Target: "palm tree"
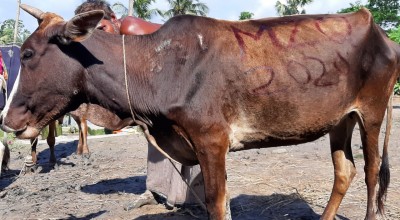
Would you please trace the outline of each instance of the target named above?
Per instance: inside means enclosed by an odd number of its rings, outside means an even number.
[[[133,15],[143,19],[147,20],[151,19],[152,15],[156,14],[158,10],[156,9],[149,9],[150,5],[156,0],[135,0],[133,3]],[[128,16],[126,15],[132,16],[130,15],[129,14],[129,10],[124,4],[120,2],[117,2],[112,5],[112,10],[123,17]],[[132,3],[131,0],[130,0],[130,4]]]
[[[277,11],[280,16],[287,15],[300,14],[304,14],[307,12],[303,9],[300,8],[304,7],[304,6],[313,2],[313,0],[287,0],[287,4],[284,4],[279,1],[277,1],[275,7]]]
[[[127,12],[129,11],[127,7],[122,3],[121,2],[118,2],[114,3],[111,7],[111,8],[115,13],[116,14],[120,15],[122,17],[128,16],[129,13]]]
[[[158,13],[164,18],[168,18],[166,19],[179,15],[190,14],[195,15],[206,16],[209,10],[209,9],[206,4],[199,2],[199,0],[167,0],[170,6],[170,10],[164,11],[158,10]],[[192,3],[195,2],[197,3]]]

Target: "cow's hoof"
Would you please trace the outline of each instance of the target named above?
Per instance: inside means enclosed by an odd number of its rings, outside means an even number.
[[[82,158],[90,159],[91,155],[90,153],[83,153],[82,156]]]
[[[153,193],[148,190],[146,190],[143,194],[139,196],[139,198],[132,202],[127,204],[124,208],[127,211],[134,209],[139,208],[146,205],[154,205],[158,204],[158,203],[154,197]]]
[[[91,153],[85,153],[87,154],[82,154],[82,157],[83,165],[87,166],[91,165],[90,154]]]
[[[73,159],[77,159],[78,158],[78,154],[76,153],[72,153],[71,155]]]

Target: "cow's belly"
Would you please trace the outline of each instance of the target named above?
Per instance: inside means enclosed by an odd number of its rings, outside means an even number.
[[[261,148],[282,146],[298,144],[304,143],[308,142],[313,141],[326,134],[332,129],[336,123],[331,121],[330,123],[326,123],[305,125],[301,127],[303,129],[292,129],[288,127],[282,126],[281,130],[275,128],[280,126],[270,126],[276,129],[268,129],[268,127],[264,129],[257,128],[257,126],[244,122],[238,123],[234,123],[230,125],[231,131],[229,135],[230,143],[230,151],[236,151],[249,149],[256,148]]]

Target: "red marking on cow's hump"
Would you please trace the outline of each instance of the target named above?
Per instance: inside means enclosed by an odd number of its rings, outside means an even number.
[[[338,43],[343,43],[346,38],[352,33],[352,27],[348,20],[344,17],[330,18],[321,18],[315,20],[315,26],[318,31],[323,34],[331,40]],[[344,30],[341,30],[337,31],[331,27],[324,29],[324,24],[329,24],[333,27],[343,27]],[[333,25],[330,23],[335,22],[338,24]]]

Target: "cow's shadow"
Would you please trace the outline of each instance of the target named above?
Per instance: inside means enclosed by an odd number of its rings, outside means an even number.
[[[77,165],[73,162],[65,162],[61,161],[62,158],[66,158],[74,154],[76,149],[77,144],[77,140],[72,141],[55,145],[55,151],[57,162],[56,164],[49,163],[50,154],[50,150],[48,147],[47,143],[45,144],[46,148],[42,151],[37,154],[38,161],[37,162],[37,166],[30,171],[41,173],[47,173],[51,171],[57,165],[66,165],[73,166]],[[12,184],[17,178],[17,177],[21,172],[21,170],[7,170],[2,172],[0,180],[0,190],[5,188]],[[22,157],[16,159],[18,164],[19,163],[23,164],[23,157],[27,155],[22,155]]]
[[[105,213],[108,212],[104,210],[102,211],[98,211],[100,212],[90,214],[82,217],[78,217],[72,214],[69,214],[70,217],[66,218],[68,220],[82,220],[93,219],[100,216]]]
[[[61,159],[69,157],[75,154],[78,142],[77,140],[67,142],[63,143],[59,143],[55,145],[55,155],[57,160],[57,164],[53,164],[49,163],[50,153],[50,149],[47,144],[48,143],[45,144],[46,148],[42,151],[37,153],[38,163],[37,161],[39,173],[47,173],[54,169],[54,166],[59,165],[66,165],[73,166],[77,165],[73,162],[65,162],[61,160]]]
[[[320,219],[320,215],[314,212],[308,203],[297,194],[291,194],[287,195],[283,194],[275,194],[267,196],[241,195],[231,199],[231,204],[230,202],[232,219],[237,220],[257,219],[292,220],[315,220]],[[185,220],[188,219],[194,219],[194,215],[198,219],[207,219],[207,213],[198,206],[193,207],[181,207],[177,212],[171,213],[165,213],[145,215],[135,218],[139,220],[150,219],[154,220],[177,219]],[[347,220],[349,219],[342,216],[337,216],[337,219]]]
[[[251,195],[240,195],[231,199],[231,204],[230,202],[232,217],[234,219],[271,219],[284,220],[288,219],[309,220],[319,219],[320,215],[314,212],[310,205],[298,194],[274,194],[265,196]],[[104,180],[97,183],[84,186],[80,190],[86,193],[99,194],[131,193],[138,195],[143,193],[146,189],[146,176],[136,176],[122,179],[118,179]],[[135,219],[152,219],[156,220],[175,219],[180,219],[184,220],[189,219],[207,219],[207,213],[199,206],[180,206],[176,212],[168,212],[141,216]],[[336,219],[347,220],[349,219],[338,215]]]
[[[144,193],[146,189],[146,176],[133,176],[135,177],[130,177],[122,179],[119,178],[115,179],[107,180],[103,180],[94,184],[92,184],[86,185],[81,188],[81,191],[92,194],[104,194],[125,193],[136,194],[138,195]]]
[[[10,170],[3,171],[0,178],[0,200],[2,196],[1,191],[13,183],[17,178],[20,172],[20,170],[14,170],[8,169]]]

